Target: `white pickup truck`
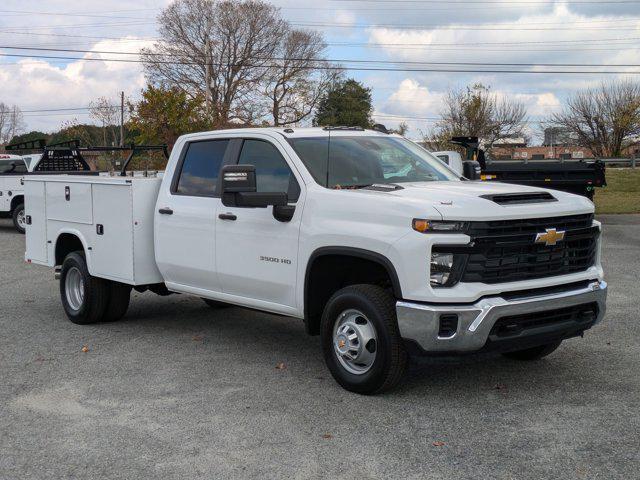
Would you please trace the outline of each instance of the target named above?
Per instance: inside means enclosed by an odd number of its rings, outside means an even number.
[[[15,227],[20,233],[24,233],[24,200],[22,174],[29,172],[30,170],[31,161],[38,156],[25,156],[6,154],[0,153],[0,216],[12,218]]]
[[[127,310],[131,289],[167,294],[174,292],[199,296],[212,308],[235,305],[303,319],[308,333],[320,335],[325,361],[335,379],[346,389],[368,394],[388,390],[400,381],[411,354],[452,354],[496,350],[515,360],[534,360],[549,354],[565,339],[578,336],[604,318],[607,287],[600,262],[600,223],[594,220],[594,204],[573,194],[521,186],[466,181],[421,147],[399,136],[352,128],[296,129],[267,128],[218,131],[181,136],[175,145],[164,174],[155,178],[56,176],[26,177],[26,261],[56,268],[64,310],[71,322],[84,324],[121,318]]]

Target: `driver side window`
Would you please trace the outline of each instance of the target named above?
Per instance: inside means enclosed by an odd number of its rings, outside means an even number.
[[[254,165],[256,169],[256,183],[258,192],[287,192],[289,201],[294,202],[298,200],[300,193],[300,188],[296,179],[288,165],[276,147],[267,141],[251,139],[246,139],[243,143],[241,152],[238,163],[244,165]]]

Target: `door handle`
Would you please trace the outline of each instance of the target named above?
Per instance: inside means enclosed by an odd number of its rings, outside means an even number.
[[[171,215],[173,214],[173,210],[170,208],[166,207],[164,208],[160,208],[158,211],[160,214]]]
[[[237,216],[235,214],[229,213],[225,213],[223,214],[219,214],[218,217],[219,219],[224,220],[229,220],[233,221],[237,220]]]

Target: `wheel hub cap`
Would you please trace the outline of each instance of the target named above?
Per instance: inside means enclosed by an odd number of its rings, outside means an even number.
[[[25,219],[25,214],[23,209],[22,211],[18,213],[17,217],[17,221],[18,225],[22,228],[24,228],[26,224]]]
[[[74,310],[80,310],[83,304],[85,294],[83,276],[77,267],[71,267],[66,274],[65,283],[65,293],[68,304]]]
[[[373,325],[363,313],[357,310],[347,310],[339,315],[334,330],[333,336],[334,352],[339,362],[348,372],[358,375],[362,375],[370,370],[376,358],[377,341],[377,337],[375,329]]]

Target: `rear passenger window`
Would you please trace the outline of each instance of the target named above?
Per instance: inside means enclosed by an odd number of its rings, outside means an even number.
[[[244,140],[241,153],[238,163],[244,165],[254,165],[256,169],[257,192],[287,192],[289,196],[289,201],[295,201],[299,198],[300,190],[299,186],[287,163],[275,146],[268,142],[259,140]]]
[[[188,144],[182,165],[180,176],[176,188],[176,193],[194,196],[215,196],[216,194],[219,173],[228,144],[230,140],[209,140],[205,141],[193,142]]]

